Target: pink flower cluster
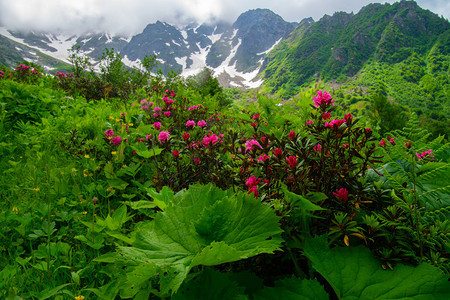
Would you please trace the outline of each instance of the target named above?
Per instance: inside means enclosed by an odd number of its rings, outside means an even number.
[[[4,76],[4,72],[2,71],[0,71],[0,78],[3,78]]]
[[[56,74],[56,76],[60,79],[66,77],[72,78],[73,77],[73,73],[65,73],[57,71]]]
[[[121,139],[122,140],[120,136],[115,136],[111,138],[111,142],[113,145],[117,145],[121,143]]]
[[[207,147],[211,144],[212,146],[216,144],[219,140],[217,135],[215,134],[211,134],[213,135],[205,135],[202,142],[205,147]]]
[[[296,156],[288,156],[290,157],[286,157],[286,160],[288,164],[291,169],[295,169],[297,167],[298,163]]]
[[[250,140],[248,140],[245,144],[246,148],[245,152],[252,151],[254,150],[253,146],[258,146],[261,150],[262,148],[262,147],[259,143],[259,142],[254,139]]]
[[[417,151],[416,156],[418,157],[419,161],[420,161],[428,156],[429,157],[434,157],[433,153],[432,155],[432,150],[430,149],[427,151],[423,151],[425,152],[419,153]]]
[[[346,120],[344,119],[333,119],[335,120],[331,120],[331,122],[325,122],[325,127],[332,128],[334,128],[335,125],[337,129],[338,128],[342,125],[342,124],[346,122]]]
[[[115,133],[114,132],[112,129],[108,129],[110,130],[107,130],[104,132],[106,137],[108,137],[106,138],[110,137],[114,136]]]
[[[165,131],[161,131],[158,136],[158,139],[160,143],[164,143],[168,141],[170,135],[169,132]]]
[[[156,130],[160,130],[161,128],[161,123],[159,122],[155,122],[153,125],[153,126]]]
[[[154,105],[155,104],[151,102],[146,99],[142,99],[140,102],[141,105],[140,110],[146,110],[150,108],[150,107]]]
[[[313,97],[314,105],[317,107],[325,107],[330,105],[334,105],[334,101],[329,93],[320,90],[317,92],[317,96]]]
[[[258,196],[258,193],[257,186],[261,179],[259,178],[257,178],[253,175],[251,175],[247,180],[245,184],[248,188],[248,194],[249,194],[253,193],[255,198],[259,197]]]
[[[174,100],[170,98],[166,95],[164,95],[163,100],[165,102],[166,106],[169,106],[175,102]]]
[[[200,106],[201,105],[195,105],[190,107],[189,106],[188,111],[194,110],[197,110]]]
[[[340,188],[342,189],[337,189],[335,190],[337,191],[332,194],[334,195],[340,200],[344,202],[346,202],[348,198],[348,191],[344,188]]]

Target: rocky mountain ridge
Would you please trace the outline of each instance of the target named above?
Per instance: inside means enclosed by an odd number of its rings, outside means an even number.
[[[30,32],[25,33],[12,31],[5,28],[0,28],[0,35],[19,44],[15,48],[23,58],[32,61],[39,62],[39,55],[35,52],[40,52],[64,62],[69,62],[70,49],[77,46],[80,51],[95,61],[100,57],[106,48],[119,52],[127,66],[139,66],[143,58],[147,55],[156,55],[159,66],[165,73],[171,70],[180,71],[183,76],[195,75],[206,67],[213,69],[213,75],[218,77],[224,86],[250,88],[259,86],[263,81],[255,79],[263,63],[265,55],[278,43],[287,37],[297,24],[284,21],[281,17],[267,9],[256,9],[245,12],[232,24],[221,22],[213,24],[192,24],[179,28],[164,22],[159,21],[149,25],[140,33],[131,37],[118,36],[102,33],[88,34],[81,36],[67,36],[48,33]],[[51,71],[53,67],[47,66],[47,70]],[[20,45],[27,46],[28,51]]]

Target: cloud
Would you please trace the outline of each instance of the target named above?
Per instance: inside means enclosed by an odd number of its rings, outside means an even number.
[[[159,20],[181,25],[195,21],[201,23],[210,20],[222,20],[230,22],[234,22],[240,14],[250,9],[261,8],[267,8],[272,10],[288,21],[299,21],[307,17],[313,17],[316,21],[326,14],[332,15],[335,11],[344,11],[357,13],[361,7],[372,2],[386,2],[393,3],[393,1],[347,0],[340,1],[330,0],[193,0],[54,0],[0,0],[0,25],[13,29],[74,33],[83,33],[89,31],[103,31],[114,33],[136,34],[142,31],[147,24],[155,22]],[[425,8],[447,17],[450,10],[450,3],[446,0],[422,0],[417,2]]]

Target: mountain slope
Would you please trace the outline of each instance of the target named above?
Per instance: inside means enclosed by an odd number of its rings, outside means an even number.
[[[450,28],[449,22],[426,10],[421,9],[414,1],[403,1],[392,4],[371,4],[361,9],[356,15],[340,12],[330,16],[325,16],[317,22],[306,28],[301,26],[295,30],[285,42],[290,48],[280,47],[271,52],[266,59],[264,74],[265,86],[272,92],[280,92],[285,95],[294,95],[301,85],[317,76],[323,79],[336,79],[343,76],[354,76],[370,58],[381,62],[394,63],[402,61],[415,52],[425,54],[433,45],[440,35]]]

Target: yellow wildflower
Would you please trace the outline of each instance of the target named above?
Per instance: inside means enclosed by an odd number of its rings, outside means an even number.
[[[18,212],[18,210],[16,206],[15,205],[12,209],[12,210],[16,215]]]
[[[87,154],[83,156],[86,158],[89,158],[89,154]]]
[[[112,155],[116,155],[118,153],[116,151],[112,151],[111,153]]]
[[[133,123],[129,123],[128,126],[133,126],[134,124]]]
[[[81,214],[86,215],[87,215],[87,212],[85,211]]]
[[[84,173],[83,174],[84,177],[88,177],[88,174]]]
[[[120,119],[117,119],[114,121],[119,122],[120,122]]]
[[[75,296],[75,300],[84,300],[85,298],[85,297],[81,295],[79,296]]]
[[[34,188],[33,190],[37,192],[38,190],[39,192],[39,188]]]
[[[109,119],[113,120],[115,118],[113,116],[109,116]]]

